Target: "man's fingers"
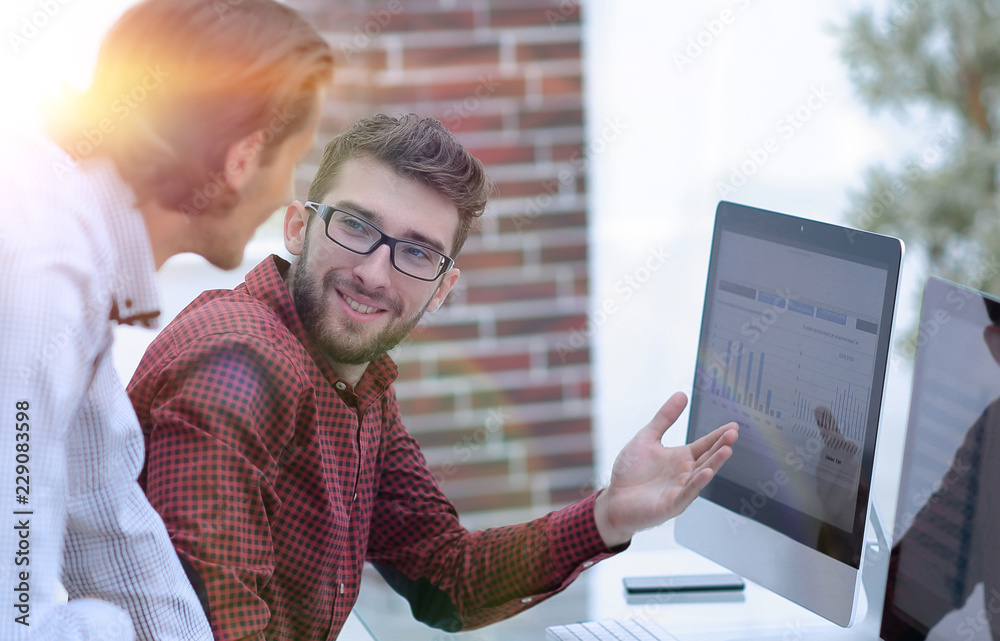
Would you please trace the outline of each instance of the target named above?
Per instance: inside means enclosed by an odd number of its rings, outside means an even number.
[[[643,428],[644,431],[648,430],[652,436],[659,440],[664,435],[667,430],[677,419],[683,411],[687,403],[687,398],[685,394],[681,392],[676,392],[663,404],[652,421]]]
[[[724,446],[717,451],[695,470],[684,486],[675,498],[675,507],[679,507],[681,512],[695,499],[714,477],[725,461],[729,459],[732,454],[732,447]]]
[[[691,454],[694,459],[699,462],[707,456],[710,456],[723,445],[731,445],[737,439],[739,425],[733,421],[720,427],[690,444]]]
[[[695,475],[706,469],[711,469],[713,474],[719,470],[724,462],[732,456],[733,450],[732,445],[736,438],[735,432],[727,432],[716,443],[714,447],[702,457],[697,460],[695,465],[694,472]]]

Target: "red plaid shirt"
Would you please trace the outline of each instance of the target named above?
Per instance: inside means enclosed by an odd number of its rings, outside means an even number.
[[[205,292],[164,329],[147,351],[128,388],[145,436],[148,460],[140,481],[154,507],[160,512],[180,556],[190,562],[206,589],[212,626],[217,639],[315,640],[336,638],[357,597],[363,562],[371,561],[394,588],[408,599],[417,618],[448,631],[477,627],[508,617],[562,590],[586,567],[612,553],[602,542],[593,520],[593,497],[526,524],[475,532],[462,529],[454,509],[436,484],[416,443],[403,426],[391,384],[398,372],[388,355],[371,364],[355,389],[341,380],[308,340],[282,278],[289,264],[274,256],[255,267],[237,289]]]

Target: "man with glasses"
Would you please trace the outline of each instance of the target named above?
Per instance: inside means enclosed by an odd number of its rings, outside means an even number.
[[[205,292],[153,341],[128,388],[146,437],[148,461],[141,481],[153,505],[160,511],[181,557],[190,562],[206,585],[215,638],[324,639],[336,636],[356,600],[363,563],[368,559],[409,602],[417,619],[449,631],[478,627],[511,615],[563,589],[583,569],[626,546],[632,533],[678,514],[730,456],[737,428],[731,423],[689,447],[663,448],[659,438],[684,407],[683,396],[674,396],[624,450],[608,487],[580,502],[529,523],[471,533],[460,527],[456,512],[436,484],[413,438],[402,425],[392,385],[398,371],[387,353],[415,327],[424,312],[439,308],[460,276],[454,262],[475,217],[482,215],[491,185],[481,165],[436,120],[379,116],[356,122],[328,145],[305,204],[294,202],[285,210],[284,239],[292,264],[272,255],[255,268],[237,289]]]
[[[232,269],[242,263],[244,248],[258,226],[288,202],[295,164],[310,150],[334,67],[331,47],[301,15],[275,0],[144,0],[129,8],[103,39],[89,88],[61,102],[68,109],[34,132],[25,126],[6,140],[0,160],[0,477],[0,592],[3,596],[0,637],[4,641],[211,640],[210,624],[160,519],[136,481],[144,460],[142,432],[113,362],[112,348],[117,324],[155,327],[160,311],[155,271],[176,253],[195,252],[217,267]]]

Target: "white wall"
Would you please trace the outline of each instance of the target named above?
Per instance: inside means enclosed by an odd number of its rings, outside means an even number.
[[[777,0],[684,3],[649,0],[626,0],[619,2],[589,2],[584,6],[590,166],[593,303],[591,317],[595,350],[597,472],[605,479],[615,455],[635,430],[649,420],[662,402],[676,389],[690,393],[715,207],[720,198],[829,222],[843,222],[850,190],[860,189],[863,168],[876,161],[899,161],[921,148],[921,128],[889,116],[870,114],[854,95],[829,26],[844,23],[847,12],[862,3],[828,0],[806,3]],[[884,436],[876,489],[882,511],[892,512],[909,391],[909,363],[894,359],[882,427]],[[900,308],[904,327],[910,320],[916,276],[912,261],[905,264]],[[687,420],[686,411],[664,442],[683,443]],[[732,189],[719,191],[725,181]]]

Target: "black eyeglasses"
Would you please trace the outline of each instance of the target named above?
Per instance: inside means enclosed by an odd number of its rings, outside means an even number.
[[[391,263],[397,271],[419,280],[432,281],[453,267],[454,262],[452,258],[429,246],[421,243],[394,238],[386,234],[368,220],[344,210],[309,201],[304,206],[313,209],[325,223],[326,236],[340,246],[354,253],[368,256],[384,243],[390,247]]]

